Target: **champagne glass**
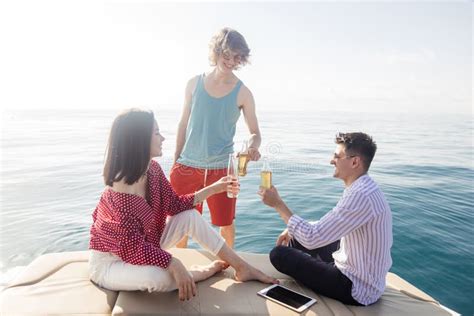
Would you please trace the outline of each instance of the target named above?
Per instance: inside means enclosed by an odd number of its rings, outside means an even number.
[[[238,175],[242,177],[246,176],[247,172],[247,165],[249,160],[248,147],[248,142],[244,140],[241,151],[239,152],[238,163]]]
[[[231,153],[229,156],[227,175],[232,181],[232,185],[229,185],[227,189],[227,197],[230,198],[237,198],[238,196],[239,190],[238,183],[239,185],[238,172],[238,162],[235,156]]]
[[[264,157],[263,160],[263,166],[261,172],[261,187],[262,187],[266,189],[270,189],[272,185],[272,172],[270,166],[266,157]]]

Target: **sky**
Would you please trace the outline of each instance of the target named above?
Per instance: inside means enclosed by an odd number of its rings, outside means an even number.
[[[365,2],[358,1],[340,2],[205,2],[111,1],[35,1],[11,0],[0,3],[0,106],[4,109],[56,108],[69,109],[102,109],[138,106],[174,109],[182,107],[185,84],[191,77],[211,69],[208,62],[208,43],[213,33],[226,26],[234,28],[244,35],[251,50],[251,63],[236,73],[254,94],[258,109],[275,110],[299,109],[309,111],[327,110],[373,112],[419,112],[472,114],[472,79],[473,5],[471,1]]]

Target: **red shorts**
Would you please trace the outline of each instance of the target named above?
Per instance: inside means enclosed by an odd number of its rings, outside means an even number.
[[[173,188],[178,195],[193,193],[213,183],[227,175],[227,169],[200,169],[176,163],[172,168],[170,174],[170,181]],[[208,197],[206,201],[210,211],[210,215],[212,224],[218,226],[227,226],[232,224],[235,218],[236,198],[227,198],[227,191]],[[201,203],[195,206],[198,211],[202,214],[203,208],[203,204]]]

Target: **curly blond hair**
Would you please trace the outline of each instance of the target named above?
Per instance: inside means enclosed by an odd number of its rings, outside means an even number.
[[[231,28],[225,27],[217,32],[211,39],[209,45],[209,59],[211,66],[215,66],[217,63],[217,58],[222,54],[231,52],[239,55],[240,59],[240,63],[236,66],[236,70],[237,69],[249,63],[250,50],[246,42],[244,37],[237,31]]]

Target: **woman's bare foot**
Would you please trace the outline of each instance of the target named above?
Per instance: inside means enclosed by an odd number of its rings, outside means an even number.
[[[224,261],[220,260],[216,260],[207,265],[194,265],[191,267],[189,271],[192,275],[195,282],[198,282],[207,279],[217,273],[229,267],[229,264]]]
[[[272,277],[268,276],[259,270],[248,264],[246,264],[242,269],[236,270],[235,277],[237,281],[245,282],[246,281],[255,280],[259,281],[263,283],[275,284],[279,283],[278,280]]]
[[[252,280],[256,280],[264,283],[275,284],[279,283],[277,279],[268,276],[259,270],[255,268],[249,264],[244,260],[236,253],[224,243],[223,245],[217,254],[218,257],[224,260],[230,264],[236,271],[235,276],[235,280],[243,282]]]

